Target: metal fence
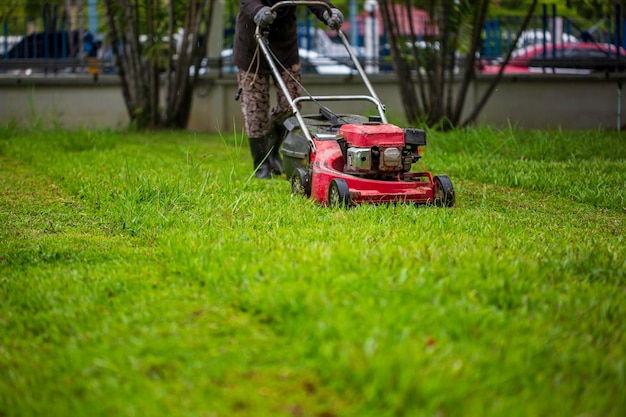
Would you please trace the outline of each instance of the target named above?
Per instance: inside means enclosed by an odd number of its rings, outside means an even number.
[[[59,74],[64,73],[109,73],[114,71],[114,58],[110,46],[99,29],[99,18],[96,6],[97,0],[84,0],[85,6],[78,15],[73,9],[74,19],[69,19],[63,9],[50,5],[42,7],[40,13],[33,16],[0,16],[1,27],[0,40],[0,73],[26,73],[39,72]],[[542,5],[518,41],[514,39],[521,26],[522,19],[501,18],[488,20],[485,25],[480,56],[482,62],[497,60],[507,53],[510,48],[522,48],[532,44],[553,45],[553,51],[566,42],[593,42],[600,45],[611,45],[619,48],[610,49],[617,59],[626,58],[621,47],[625,46],[626,20],[621,18],[621,11],[617,4],[614,17],[590,24],[586,22],[559,15],[555,6]],[[350,38],[356,54],[364,63],[367,70],[379,72],[393,71],[385,34],[378,28],[383,24],[373,17],[373,12],[363,12],[356,15],[351,14],[346,25],[346,32]],[[305,68],[322,73],[336,71],[342,73],[350,70],[342,67],[342,60],[346,58],[345,50],[332,39],[332,34],[316,24],[316,20],[309,15],[303,14],[300,20],[300,44]],[[238,8],[230,4],[224,12],[224,51],[220,57],[211,57],[204,60],[205,70],[218,66],[220,71],[232,72],[232,67],[228,63],[228,51],[232,46],[235,18]],[[416,45],[428,42],[427,36],[420,35],[415,41]],[[544,59],[550,58],[545,53],[550,48],[544,48]]]
[[[0,38],[0,73],[20,73],[29,74],[34,72],[53,73],[99,72],[110,71],[113,67],[113,58],[110,51],[99,32],[99,26],[97,4],[98,0],[83,0],[80,7],[59,7],[60,2],[54,4],[48,1],[30,2],[22,8],[14,8],[9,16],[0,16],[1,27]],[[69,0],[65,5],[70,5]]]
[[[626,47],[626,39],[624,35],[626,27],[626,20],[621,18],[621,8],[619,4],[615,4],[614,17],[610,17],[591,23],[579,18],[572,18],[558,14],[556,4],[548,5],[544,4],[532,18],[515,45],[515,37],[522,27],[522,18],[506,18],[490,19],[485,23],[483,44],[481,50],[481,57],[485,59],[492,59],[500,57],[506,54],[510,48],[519,49],[532,45],[543,44],[557,44],[581,42],[591,42],[601,45],[609,45],[618,46],[622,48]],[[621,51],[618,47],[615,52]]]

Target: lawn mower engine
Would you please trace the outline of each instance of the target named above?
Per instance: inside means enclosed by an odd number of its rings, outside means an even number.
[[[370,179],[385,180],[396,180],[398,176],[411,170],[411,166],[421,158],[419,147],[426,145],[426,133],[422,130],[411,128],[402,129],[392,124],[385,124],[375,121],[371,121],[363,124],[349,124],[341,126],[337,141],[341,149],[345,162],[344,173]]]

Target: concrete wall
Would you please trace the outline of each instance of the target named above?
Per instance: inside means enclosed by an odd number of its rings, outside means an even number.
[[[505,78],[498,86],[480,116],[484,122],[501,127],[509,124],[523,128],[542,128],[587,129],[603,128],[616,129],[625,122],[620,114],[625,102],[620,86],[624,78],[611,78],[604,75],[576,77],[555,76],[548,78],[539,75],[533,76]],[[476,84],[476,93],[483,93],[487,87],[485,78]]]
[[[576,77],[526,75],[503,78],[479,117],[479,122],[498,127],[514,126],[527,129],[543,128],[588,129],[604,128],[615,129],[620,121],[618,112],[625,104],[617,85],[623,79],[607,77],[603,75]],[[129,121],[117,76],[102,76],[96,81],[86,76],[15,76],[1,75],[0,80],[0,124],[14,120],[23,125],[41,123],[45,126],[83,127],[90,128],[103,127],[116,129],[126,127]],[[242,131],[243,127],[239,103],[234,100],[237,88],[234,75],[220,78],[204,78],[195,89],[189,129],[194,131],[231,133]],[[338,76],[312,76],[304,76],[304,86],[312,95],[338,95],[363,94],[367,91],[359,80]],[[389,120],[402,126],[405,122],[398,86],[392,75],[371,76],[372,83],[377,93],[386,106]],[[375,114],[374,107],[367,103],[346,102],[342,103],[326,103],[337,112]],[[472,86],[466,105],[466,112],[478,101],[489,86],[492,77],[480,77]],[[308,104],[303,113],[318,112]]]
[[[46,127],[58,125],[71,128],[78,127],[90,127],[123,128],[128,125],[129,120],[117,77],[104,78],[98,82],[91,81],[86,77],[74,78],[49,76],[51,77],[32,77],[24,78],[6,77],[0,79],[0,123],[6,123],[13,120],[22,125],[40,123]]]

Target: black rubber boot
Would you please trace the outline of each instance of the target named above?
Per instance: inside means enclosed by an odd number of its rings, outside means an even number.
[[[268,159],[272,172],[276,175],[281,175],[284,171],[283,162],[279,152],[280,147],[284,139],[285,133],[285,128],[277,123],[271,123],[270,130],[267,136],[267,141],[269,153]]]
[[[249,138],[249,144],[254,166],[256,178],[263,179],[270,179],[272,178],[270,165],[268,159],[270,158],[266,158],[267,151],[266,138]]]

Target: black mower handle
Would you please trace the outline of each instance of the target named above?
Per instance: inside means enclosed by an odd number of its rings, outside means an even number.
[[[328,4],[321,1],[317,1],[313,0],[309,1],[305,0],[301,1],[297,0],[286,0],[277,3],[270,7],[270,10],[273,12],[282,7],[293,6],[319,6],[325,8],[330,15],[332,12],[332,8]],[[255,31],[256,35],[260,35],[261,27],[257,26]]]
[[[305,1],[291,0],[286,0],[277,3],[270,7],[272,12],[281,7],[290,6],[320,6],[325,8],[330,13],[332,12],[332,8],[328,4],[321,1],[309,1],[303,0]]]
[[[273,55],[269,49],[269,42],[265,35],[268,31],[261,32],[261,27],[257,25],[255,33],[255,37],[263,54],[266,58],[271,68],[277,82],[288,101],[302,129],[302,131],[311,146],[312,151],[315,153],[316,149],[315,143],[298,109],[297,104],[302,98],[292,98],[286,86],[274,61]],[[309,95],[308,97],[312,102],[316,99],[325,100],[344,100],[365,99],[374,103],[378,109],[380,117],[383,123],[387,123],[384,106],[376,94],[366,74],[354,53],[344,33],[338,27],[337,33],[340,38],[361,78],[365,84],[371,96],[320,96],[314,97]],[[293,0],[285,0],[275,4],[269,9],[273,12],[280,7],[291,6],[312,6],[321,7],[330,14],[332,14],[332,7],[328,4],[321,1]]]

